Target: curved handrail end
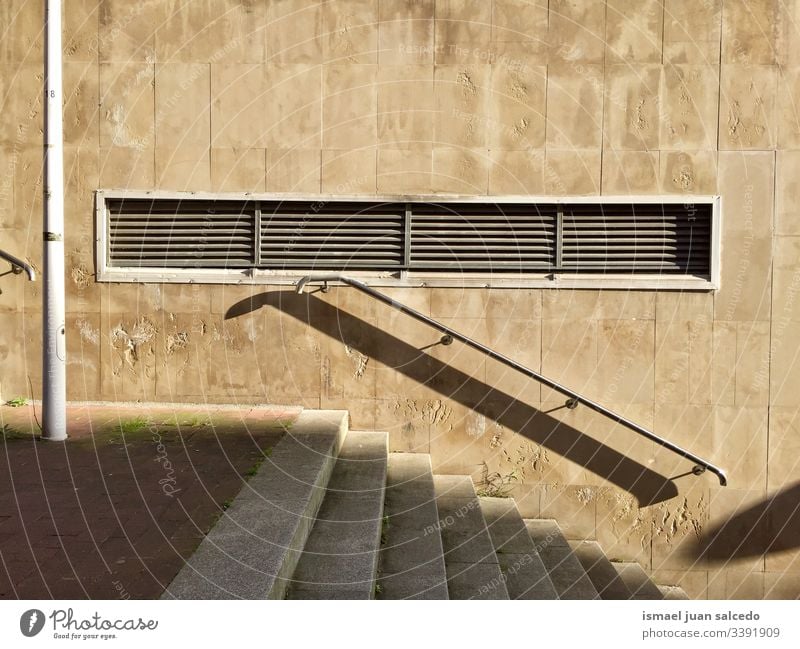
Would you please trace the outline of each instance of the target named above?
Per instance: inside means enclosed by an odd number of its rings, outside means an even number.
[[[29,281],[35,281],[36,277],[35,272],[32,267],[28,265],[28,266],[24,267],[14,266],[15,272],[21,272],[25,271],[28,277]]]
[[[27,274],[29,281],[35,281],[35,271],[31,265],[0,249],[0,257],[10,263],[12,268],[12,272],[18,274],[23,271]]]
[[[307,275],[298,280],[296,284],[296,293],[302,295],[306,285],[313,282],[343,281],[351,285],[358,285],[358,282],[340,274],[326,274],[322,275]]]

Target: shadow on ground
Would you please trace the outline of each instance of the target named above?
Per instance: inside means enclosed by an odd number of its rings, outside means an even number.
[[[96,409],[93,431],[61,443],[41,441],[23,429],[24,416],[15,427],[4,423],[0,443],[0,566],[0,599],[129,599],[159,597],[166,587],[258,465],[284,433],[280,421],[248,427],[242,421],[219,425],[172,416],[153,425],[136,413],[149,412],[140,407],[117,419],[116,427],[102,428],[114,409]]]

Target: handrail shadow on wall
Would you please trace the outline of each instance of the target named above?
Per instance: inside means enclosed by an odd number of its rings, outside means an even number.
[[[457,369],[377,327],[310,294],[299,296],[293,291],[276,290],[259,294],[237,302],[226,311],[225,318],[230,319],[245,315],[264,307],[273,307],[335,340],[341,340],[340,330],[359,331],[355,340],[347,340],[347,344],[366,356],[374,359],[415,381],[511,430],[583,467],[634,496],[642,507],[673,498],[678,492],[673,481],[565,423]]]
[[[436,320],[378,291],[364,282],[340,273],[309,275],[300,279],[296,284],[297,293],[302,295],[307,285],[322,284],[322,291],[327,292],[329,282],[341,283],[365,294],[444,334],[442,340],[443,344],[449,344],[456,340],[488,357],[509,367],[528,378],[552,389],[567,397],[565,404],[568,408],[573,409],[581,405],[598,413],[682,457],[696,463],[691,472],[698,476],[709,470],[717,476],[721,486],[727,485],[727,476],[721,468],[667,439],[573,390],[491,348]]]

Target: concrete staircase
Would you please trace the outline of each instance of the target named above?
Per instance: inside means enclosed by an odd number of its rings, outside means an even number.
[[[433,475],[428,454],[388,453],[388,435],[382,432],[348,431],[346,411],[304,411],[165,591],[163,598],[197,599],[687,599],[684,591],[676,586],[656,586],[639,564],[610,562],[599,545],[592,541],[567,541],[556,520],[524,520],[513,499],[478,497],[469,476]]]

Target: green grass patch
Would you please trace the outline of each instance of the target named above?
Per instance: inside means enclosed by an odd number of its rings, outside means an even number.
[[[164,426],[196,428],[207,426],[210,426],[212,423],[210,418],[206,416],[202,416],[194,414],[174,414],[162,422]]]
[[[255,462],[252,466],[245,471],[244,476],[249,479],[257,474],[259,470],[265,459],[271,456],[273,448],[269,447],[261,450],[263,456]]]
[[[79,438],[75,440],[77,442],[118,445],[124,445],[137,440],[142,440],[151,434],[150,423],[146,418],[138,417],[122,418],[115,424],[107,428],[101,429],[95,429],[92,436]]]
[[[120,420],[118,427],[119,434],[127,435],[133,435],[141,431],[148,426],[147,420],[141,417],[135,417],[135,418]]]
[[[389,519],[389,515],[383,515],[382,522],[380,538],[380,545],[385,546],[388,541],[388,530],[390,526]]]
[[[7,424],[3,424],[0,428],[0,435],[5,441],[24,439],[29,440],[33,438],[32,434],[21,431]]]

